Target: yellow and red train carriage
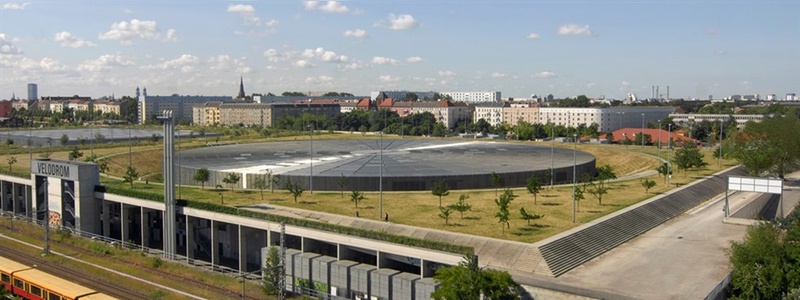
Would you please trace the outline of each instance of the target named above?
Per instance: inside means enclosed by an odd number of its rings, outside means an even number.
[[[8,290],[24,299],[39,300],[113,299],[118,299],[51,274],[44,272],[33,267],[8,259],[4,257],[0,257],[0,280],[3,286]]]

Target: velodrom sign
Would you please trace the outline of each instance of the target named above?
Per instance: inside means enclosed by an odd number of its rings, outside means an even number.
[[[31,167],[32,173],[40,176],[55,177],[68,180],[77,181],[78,179],[78,165],[71,164],[62,162],[51,161],[47,160],[33,160]]]

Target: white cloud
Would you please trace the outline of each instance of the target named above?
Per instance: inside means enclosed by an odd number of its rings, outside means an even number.
[[[445,71],[438,71],[439,76],[448,77],[452,77],[456,76],[456,73],[452,72],[454,71],[447,70]]]
[[[401,80],[403,78],[401,77],[394,77],[390,75],[382,75],[378,77],[381,82],[396,82]]]
[[[526,36],[527,39],[540,39],[541,37],[542,36],[536,33],[531,33]]]
[[[325,62],[338,63],[343,63],[348,61],[348,57],[344,55],[338,55],[334,52],[325,50],[324,48],[319,47],[315,49],[305,49],[301,55],[306,58],[314,58]]]
[[[262,21],[255,13],[255,9],[252,5],[238,4],[233,5],[229,5],[226,12],[234,13],[238,14],[241,18],[245,24],[250,25],[257,25],[255,26],[261,25]]]
[[[139,38],[149,40],[171,41],[176,39],[174,28],[169,30],[166,37],[162,37],[162,36],[155,21],[144,21],[136,19],[132,19],[131,21],[122,21],[111,25],[111,29],[108,31],[99,35],[100,40],[115,40],[125,45],[132,45],[134,39]]]
[[[393,14],[389,16],[389,20],[391,24],[389,27],[392,30],[406,30],[413,29],[419,26],[418,22],[417,22],[413,16],[407,14],[397,15],[397,16]]]
[[[543,71],[536,73],[534,76],[538,78],[551,78],[556,77],[556,74],[554,72],[548,71]]]
[[[264,52],[264,56],[267,57],[268,62],[279,62],[284,61],[288,59],[290,55],[286,53],[281,53],[277,51],[279,50],[273,49],[269,49]]]
[[[3,55],[19,55],[23,54],[23,51],[14,45],[12,43],[11,39],[6,34],[2,33],[0,33],[0,54]]]
[[[418,63],[423,61],[423,58],[418,56],[413,56],[408,58],[405,60],[409,63]]]
[[[717,35],[719,32],[719,30],[715,28],[710,28],[712,29],[709,29],[705,32],[709,35]]]
[[[293,63],[296,67],[303,68],[313,68],[314,66],[312,63],[306,60],[298,60]]]
[[[507,74],[503,73],[496,72],[492,73],[492,77],[495,78],[503,78],[507,77]]]
[[[240,4],[232,4],[234,5],[229,5],[226,12],[243,13],[254,13],[255,11],[254,7],[252,5]]]
[[[5,10],[24,10],[27,6],[31,4],[30,2],[18,3],[14,3],[8,2],[10,3],[5,3],[2,5],[2,9]]]
[[[725,50],[715,50],[713,53],[713,55],[718,56],[723,56],[727,54],[727,51]]]
[[[78,66],[78,71],[87,71],[91,72],[106,71],[111,69],[111,67],[118,66],[130,66],[134,65],[134,62],[124,57],[119,54],[108,54],[106,55],[101,55],[98,59],[86,61]]]
[[[349,8],[337,1],[326,1],[325,4],[320,5],[320,1],[305,1],[304,6],[306,10],[318,10],[327,13],[346,13],[351,12]]]
[[[60,42],[60,46],[62,47],[75,48],[79,48],[92,46],[96,46],[96,44],[81,38],[74,36],[70,33],[65,31],[63,31],[55,34],[55,41]]]
[[[162,62],[157,64],[145,66],[141,68],[150,70],[155,69],[165,70],[172,69],[178,69],[185,73],[188,73],[194,70],[194,66],[199,63],[199,58],[195,56],[188,54],[184,54],[179,57],[175,59],[167,61]]]
[[[47,57],[46,57],[37,62],[28,58],[24,58],[20,61],[19,66],[21,70],[25,70],[39,71],[51,73],[60,72],[66,70],[66,67],[57,60]]]
[[[347,30],[342,34],[346,37],[359,38],[363,38],[367,36],[367,34],[365,30],[360,29],[357,29],[353,30]]]
[[[574,24],[568,24],[560,27],[557,32],[560,35],[578,35],[593,36],[598,35],[592,31],[588,25],[581,26]]]
[[[360,61],[354,61],[354,62],[340,66],[340,69],[349,70],[357,70],[362,69],[366,67],[366,65],[364,62]]]
[[[332,82],[334,80],[333,77],[322,75],[323,76],[313,77],[307,77],[304,81],[308,84],[324,84]]]
[[[396,59],[384,57],[376,56],[377,57],[373,57],[372,62],[373,64],[380,65],[396,65],[400,62]]]
[[[207,61],[211,65],[210,69],[214,71],[234,71],[239,74],[244,74],[252,72],[252,68],[248,67],[246,63],[246,58],[234,58],[228,55],[220,55],[211,58]]]
[[[630,84],[628,81],[622,81],[619,88],[619,91],[628,91]]]

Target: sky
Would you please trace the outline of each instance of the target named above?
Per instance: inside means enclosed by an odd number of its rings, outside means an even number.
[[[500,91],[503,97],[526,97],[551,94],[558,98],[582,95],[620,99],[633,92],[640,98],[651,97],[653,85],[665,96],[669,85],[671,98],[720,98],[734,94],[773,94],[782,99],[786,93],[800,93],[800,0],[748,1],[657,1],[635,0],[601,1],[512,0],[452,1],[393,0],[371,1],[220,1],[205,0],[137,1],[128,0],[12,1],[0,0],[0,99],[27,98],[27,83],[38,83],[39,96],[133,96],[137,87],[146,87],[149,95],[203,95],[236,96],[241,76],[247,94],[331,91],[367,95],[374,90],[399,90],[451,92]]]

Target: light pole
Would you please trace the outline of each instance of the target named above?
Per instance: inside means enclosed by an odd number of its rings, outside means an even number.
[[[551,179],[550,183],[550,187],[552,190],[554,183],[554,169],[553,171],[554,165],[554,125],[549,123],[551,122],[548,119],[548,124],[550,124],[551,128],[551,156],[550,175]]]
[[[313,194],[313,138],[314,124],[311,124],[307,126],[310,130],[310,168],[309,185],[309,189],[311,194]]]
[[[661,139],[661,121],[659,118],[658,123],[659,124],[657,132],[658,136],[657,155],[660,161],[661,157],[660,157]]]
[[[669,180],[671,176],[671,162],[670,158],[671,148],[671,123],[669,123],[668,126],[668,139],[667,160],[667,171],[665,175],[667,188],[669,188]]]
[[[577,164],[576,162],[577,140],[577,133],[575,133],[574,135],[573,133],[574,139],[573,143],[574,141],[573,162],[574,160],[573,167],[573,201],[573,211],[572,222],[575,223],[576,221],[577,203],[576,194],[577,190],[576,179],[576,168]]]
[[[720,132],[719,146],[718,161],[718,167],[722,167],[721,166],[722,148],[723,134],[722,120],[720,120],[720,124],[719,128]]]
[[[386,110],[384,110],[384,128],[380,131],[379,152],[379,214],[378,218],[383,217],[383,194],[382,185],[383,163],[382,153],[383,147],[383,135],[386,128],[387,121],[386,120]]]
[[[644,126],[645,114],[643,113],[641,114],[642,118],[642,122],[641,137],[642,143],[641,147],[643,151],[644,148],[645,141],[644,132]]]
[[[45,216],[44,224],[45,228],[45,238],[43,252],[46,255],[50,254],[50,241],[49,243],[50,227],[49,201],[48,180],[45,176],[43,182],[44,196],[45,200],[44,202],[45,210],[44,208]]]

